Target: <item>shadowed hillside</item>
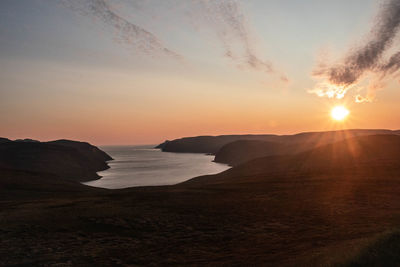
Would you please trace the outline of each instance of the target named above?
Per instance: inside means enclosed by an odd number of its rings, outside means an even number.
[[[187,137],[170,141],[167,141],[155,147],[161,149],[162,151],[169,152],[194,153],[206,153],[213,154],[217,152],[223,145],[239,140],[268,140],[272,139],[274,140],[278,137],[275,135],[225,135],[221,136],[209,136]]]
[[[347,139],[339,142],[318,147],[308,151],[294,154],[271,156],[263,157],[251,160],[219,174],[201,177],[190,180],[184,183],[206,182],[204,183],[218,183],[222,181],[225,183],[235,183],[244,179],[248,181],[260,178],[260,174],[264,175],[275,174],[299,174],[303,173],[334,174],[345,172],[351,173],[356,172],[373,172],[400,171],[400,136],[396,135],[373,135]]]
[[[294,154],[305,150],[309,148],[308,144],[302,146],[302,143],[296,144],[289,144],[278,142],[273,142],[254,140],[240,140],[233,142],[229,143],[221,147],[215,155],[215,162],[228,164],[232,166],[235,166],[250,160],[257,158],[274,155],[279,155]]]
[[[10,198],[0,202],[0,231],[2,238],[0,257],[4,265],[151,265],[228,266],[232,265],[283,266],[379,266],[383,262],[387,266],[398,265],[399,240],[397,232],[400,222],[400,136],[390,135],[377,135],[351,138],[292,155],[262,157],[250,161],[219,174],[199,177],[174,186],[132,188],[120,190],[96,190],[85,186],[77,188],[60,186],[55,179],[47,178],[55,184],[42,184],[47,193],[38,195],[31,202]],[[39,184],[19,188],[20,192],[41,190]],[[19,190],[14,182],[13,188],[14,196]],[[2,192],[9,192],[8,188],[1,187]]]
[[[104,152],[88,143],[64,140],[59,140],[50,142],[12,141],[4,142],[0,143],[0,169],[20,171],[28,171],[37,173],[52,174],[65,179],[80,181],[85,181],[99,178],[97,172],[108,168],[106,161],[113,159]]]
[[[0,136],[0,143],[10,142],[12,140],[10,140],[6,138],[1,138]]]
[[[286,145],[300,143],[304,146],[312,148],[318,145],[322,145],[339,141],[348,138],[365,135],[388,134],[396,134],[396,131],[378,129],[370,130],[361,130],[356,129],[352,130],[345,130],[322,132],[310,132],[291,135],[233,135],[211,136],[188,137],[165,142],[155,147],[167,152],[205,153],[214,154],[225,145],[240,140],[254,140],[283,143]]]

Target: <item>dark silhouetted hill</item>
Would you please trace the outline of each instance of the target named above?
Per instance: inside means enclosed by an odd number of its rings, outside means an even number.
[[[157,146],[156,148],[161,148],[162,151],[167,152],[195,153],[201,153],[214,154],[225,144],[239,140],[267,140],[274,139],[278,136],[272,135],[223,135],[221,136],[209,136],[187,137],[183,138],[165,142]]]
[[[39,143],[40,141],[32,139],[27,138],[25,139],[17,139],[13,141],[15,142],[30,142]]]
[[[132,265],[137,266],[321,266],[398,266],[400,251],[399,225],[400,219],[400,135],[372,135],[354,137],[324,145],[310,140],[306,144],[320,144],[309,150],[294,154],[265,156],[248,161],[219,174],[199,177],[174,186],[137,187],[120,190],[99,190],[81,185],[75,188],[76,181],[60,179],[48,174],[20,171],[15,179],[9,179],[5,186],[0,186],[0,231],[1,237],[0,254],[1,264],[7,266],[94,266]],[[41,191],[37,198],[27,201],[27,197],[35,195],[37,191]],[[0,181],[11,176],[0,173]],[[29,190],[22,186],[25,182],[31,184]],[[3,198],[7,193],[10,198]]]
[[[309,146],[303,146],[291,144],[287,144],[279,142],[273,142],[254,140],[240,140],[238,141],[232,142],[225,145],[216,153],[214,161],[219,163],[223,163],[235,166],[245,162],[256,158],[274,155],[281,155],[292,154],[304,151],[300,148]]]
[[[338,131],[315,133],[303,133],[290,136],[281,136],[279,142],[271,142],[251,140],[241,140],[224,145],[215,155],[215,162],[228,164],[234,166],[259,157],[278,155],[290,155],[309,150],[328,144],[346,139],[350,139],[359,136],[375,134],[396,134],[396,131],[382,130],[348,130],[346,131]]]
[[[62,139],[64,140],[59,140],[47,142],[45,143],[49,144],[56,145],[73,148],[80,152],[83,155],[89,160],[92,161],[93,166],[97,163],[112,160],[112,158],[106,153],[95,146],[92,145],[86,142],[81,142],[68,140]],[[101,166],[97,167],[101,169]]]
[[[99,178],[97,172],[108,168],[106,161],[113,159],[110,156],[96,147],[84,142],[80,142],[63,140],[48,142],[15,142],[17,141],[4,142],[0,144],[0,169],[11,171],[25,171],[37,173],[51,174],[64,179],[79,181],[86,181]]]
[[[0,136],[0,145],[2,143],[9,142],[12,141],[6,138],[1,138]]]
[[[374,172],[391,171],[400,172],[400,135],[372,135],[370,136],[362,136],[346,139],[345,140],[317,147],[311,150],[294,154],[279,155],[260,157],[241,164],[220,174],[202,177],[198,178],[200,182],[211,183],[219,182],[228,183],[235,183],[244,179],[261,179],[272,174],[297,175],[303,173],[315,173],[319,174],[324,173],[328,174],[346,172]],[[197,182],[196,178],[185,183]],[[276,150],[281,150],[278,146]]]
[[[24,200],[23,201],[41,198],[55,198],[62,197],[72,198],[80,196],[103,191],[103,189],[86,186],[74,180],[66,179],[55,174],[42,172],[27,171],[12,169],[4,169],[0,168],[0,202],[13,200],[18,201]]]
[[[229,143],[241,140],[254,140],[285,143],[287,145],[294,143],[302,143],[305,145],[309,145],[311,148],[316,146],[334,142],[353,137],[365,135],[388,134],[396,134],[396,131],[377,129],[370,130],[368,129],[352,129],[348,130],[331,131],[321,132],[309,132],[290,135],[273,135],[269,134],[265,135],[232,135],[210,136],[187,137],[170,141],[166,141],[155,148],[161,148],[162,151],[169,152],[198,153],[214,154],[225,145]]]

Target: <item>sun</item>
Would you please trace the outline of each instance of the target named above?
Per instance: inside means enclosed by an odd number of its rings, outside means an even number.
[[[335,106],[331,111],[331,115],[332,119],[336,120],[337,121],[342,121],[348,116],[350,112],[346,107],[342,106]]]

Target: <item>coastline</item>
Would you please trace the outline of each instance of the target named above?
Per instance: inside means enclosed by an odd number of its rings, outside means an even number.
[[[213,162],[213,156],[197,153],[185,153],[163,152],[159,149],[148,146],[110,146],[101,148],[114,158],[114,162],[109,163],[110,169],[97,173],[103,178],[93,181],[85,182],[86,185],[111,189],[117,189],[142,186],[151,186],[174,185],[188,180],[194,177],[210,174],[217,174],[229,168],[226,164],[222,164]]]
[[[263,157],[241,164],[221,173],[197,177],[176,185],[139,187],[111,190],[85,186],[76,181],[63,179],[52,174],[1,171],[0,230],[4,246],[0,246],[0,256],[5,265],[51,265],[55,264],[78,265],[104,264],[109,265],[203,265],[241,265],[302,266],[334,266],[367,261],[378,263],[385,259],[396,263],[397,232],[400,222],[400,164],[400,136],[390,135],[375,135],[359,137],[323,146],[296,155]],[[365,255],[360,252],[379,247],[379,253]]]

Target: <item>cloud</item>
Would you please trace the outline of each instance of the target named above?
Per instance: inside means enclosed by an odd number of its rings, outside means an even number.
[[[385,76],[389,74],[393,74],[395,72],[400,69],[400,52],[397,52],[391,56],[389,60],[379,66],[379,70],[381,71],[383,76]]]
[[[335,85],[325,81],[318,84],[315,88],[308,91],[310,93],[316,94],[316,95],[320,97],[324,97],[340,99],[344,98],[345,95],[350,88],[351,90],[351,86]]]
[[[355,101],[357,103],[372,102],[373,100],[373,99],[367,96],[365,97],[358,94],[357,96],[356,94]]]
[[[182,56],[166,47],[154,34],[139,26],[129,21],[115,12],[111,4],[106,0],[60,0],[62,4],[83,15],[93,17],[103,22],[107,26],[112,28],[116,38],[120,42],[146,54],[151,55],[164,55],[178,59],[182,58]]]
[[[313,73],[314,76],[322,78],[333,87],[344,88],[346,92],[363,78],[367,73],[375,76],[379,76],[380,81],[389,74],[396,72],[400,67],[400,52],[393,55],[385,62],[384,57],[391,47],[397,34],[400,30],[400,0],[388,0],[383,3],[375,25],[371,32],[370,39],[363,45],[352,51],[340,62],[331,66],[319,66]],[[356,96],[356,102],[362,102],[360,96]],[[362,98],[367,100],[367,97]],[[313,92],[318,89],[310,91]]]
[[[367,88],[367,92],[365,96],[362,96],[359,94],[355,96],[355,102],[358,103],[372,102],[376,99],[375,98],[377,91],[382,90],[384,86],[381,80],[377,79],[379,80],[375,80],[369,83]]]
[[[199,26],[207,29],[215,33],[224,51],[223,55],[231,60],[241,69],[245,68],[279,75],[281,81],[287,83],[289,80],[285,74],[277,72],[269,61],[261,58],[256,52],[254,47],[254,43],[249,25],[240,5],[236,0],[193,0],[183,1],[177,0],[165,1],[152,1],[146,2],[135,0],[130,0],[124,4],[128,4],[137,12],[152,12],[152,7],[159,12],[167,13],[172,11],[185,12],[190,15],[190,20]],[[117,41],[148,55],[157,55],[161,54],[178,59],[184,58],[179,53],[167,48],[159,38],[149,31],[140,26],[133,23],[116,11],[122,7],[115,4],[121,5],[121,2],[109,0],[59,0],[65,5],[79,13],[99,20],[112,29]]]
[[[269,73],[273,73],[275,70],[270,62],[262,59],[258,56],[253,47],[253,43],[246,17],[242,12],[241,8],[238,2],[233,0],[202,0],[198,1],[193,1],[192,4],[200,10],[199,14],[208,24],[210,28],[214,30],[218,38],[221,42],[224,50],[224,55],[228,58],[239,64],[239,67],[248,67],[248,68]]]

